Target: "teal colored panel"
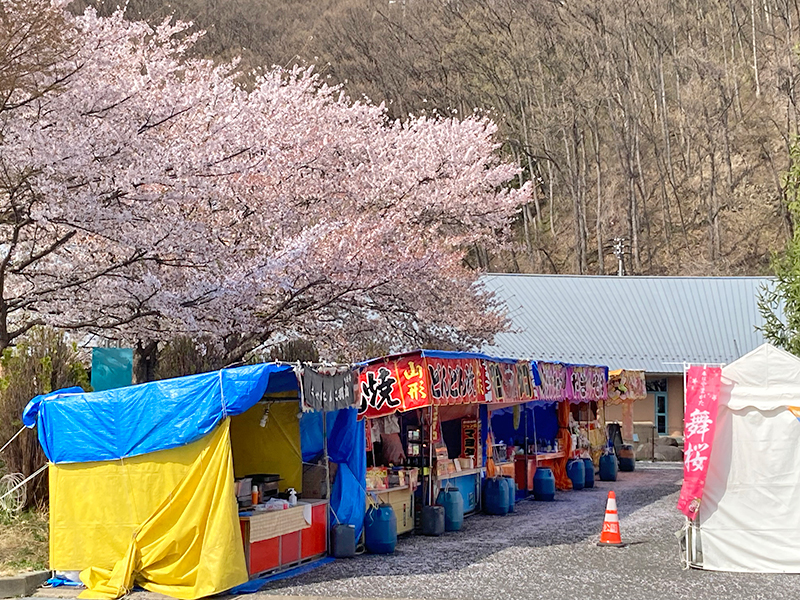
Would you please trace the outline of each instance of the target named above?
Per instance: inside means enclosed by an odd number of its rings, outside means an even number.
[[[95,392],[129,386],[132,384],[133,364],[133,348],[92,348],[91,384]]]

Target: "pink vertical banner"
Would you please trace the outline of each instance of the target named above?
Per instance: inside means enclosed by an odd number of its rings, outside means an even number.
[[[690,366],[686,374],[686,380],[684,424],[684,477],[677,507],[690,519],[694,519],[698,512],[706,479],[716,424],[718,399],[720,390],[721,367]]]

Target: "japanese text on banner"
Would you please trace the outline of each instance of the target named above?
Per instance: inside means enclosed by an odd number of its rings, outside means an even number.
[[[394,364],[386,362],[368,366],[362,369],[359,375],[359,385],[360,397],[359,418],[366,417],[373,418],[387,415],[402,409],[402,399],[400,386]]]
[[[685,442],[684,453],[684,478],[678,503],[678,509],[691,519],[696,517],[700,504],[706,479],[716,424],[718,399],[720,390],[721,367],[689,366],[686,377],[686,396],[684,438]]]
[[[396,365],[403,404],[402,410],[410,410],[430,405],[429,391],[425,374],[424,361],[417,357],[396,360]]]

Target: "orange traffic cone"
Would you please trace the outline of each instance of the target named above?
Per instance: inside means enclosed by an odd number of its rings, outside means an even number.
[[[624,545],[621,540],[615,493],[613,491],[609,491],[603,526],[599,542],[598,543],[599,546],[606,546],[623,547]]]

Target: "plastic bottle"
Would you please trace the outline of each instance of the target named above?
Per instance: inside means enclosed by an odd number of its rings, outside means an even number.
[[[252,503],[254,506],[258,504],[259,497],[259,493],[257,485],[253,485],[251,491],[251,497]]]
[[[293,488],[289,488],[289,497],[288,501],[290,506],[296,506],[297,502],[297,497],[296,492]]]

